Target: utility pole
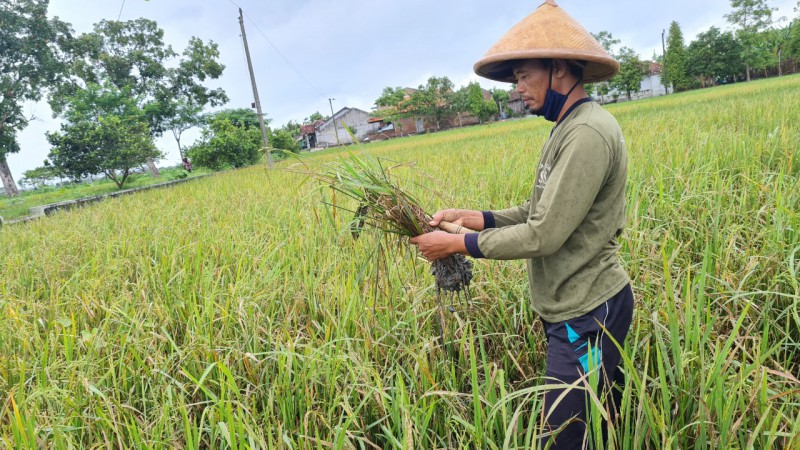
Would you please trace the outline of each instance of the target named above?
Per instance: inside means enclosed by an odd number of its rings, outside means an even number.
[[[665,45],[665,31],[666,30],[662,29],[662,60],[663,58],[662,83],[665,88],[665,95],[669,94],[669,88],[667,78],[667,65]]]
[[[329,98],[329,102],[331,111],[331,117],[333,121],[333,124],[336,138],[337,142],[337,145],[341,145],[338,134],[338,130],[337,125],[335,120],[335,116],[333,111],[332,102],[336,98]]]
[[[265,149],[269,169],[273,167],[273,164],[268,142],[267,134],[257,88],[252,64],[244,26],[242,9],[239,7],[239,19],[246,57],[255,101],[254,105],[257,111],[262,137],[263,144]]]

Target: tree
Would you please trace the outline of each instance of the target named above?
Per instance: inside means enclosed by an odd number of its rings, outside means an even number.
[[[601,31],[598,33],[591,33],[592,35],[601,45],[612,57],[616,55],[614,48],[622,42],[618,39],[615,39],[612,34],[606,31]]]
[[[295,134],[292,134],[288,129],[278,129],[270,132],[269,141],[272,148],[286,150],[295,153],[300,153],[300,144],[295,138]]]
[[[791,29],[787,27],[785,28],[771,28],[761,33],[761,36],[765,46],[771,49],[771,52],[765,54],[764,63],[760,68],[765,70],[765,77],[767,68],[773,67],[777,67],[778,76],[782,76],[782,65],[785,56],[784,54],[790,43],[791,35]]]
[[[82,35],[75,40],[72,46],[71,82],[59,91],[51,102],[54,112],[59,113],[66,107],[65,102],[78,90],[85,89],[90,84],[110,84],[119,89],[128,89],[137,100],[138,107],[143,110],[151,137],[159,137],[167,130],[171,130],[178,141],[182,132],[198,124],[197,114],[207,105],[217,106],[225,103],[227,98],[221,89],[209,89],[202,85],[203,81],[220,77],[225,67],[217,62],[219,52],[215,43],[205,44],[202,40],[192,37],[175,67],[167,68],[168,63],[179,55],[163,41],[164,32],[155,21],[141,18],[130,21],[102,21],[94,25],[94,31]],[[152,170],[156,176],[155,166],[150,164]]]
[[[466,87],[468,111],[474,116],[478,118],[479,122],[482,123],[490,118],[498,112],[498,106],[491,100],[486,100],[484,97],[482,87],[476,82],[471,82]]]
[[[272,148],[290,151],[294,153],[299,153],[301,149],[300,144],[296,137],[300,135],[301,125],[291,120],[282,127],[280,129],[268,131],[268,140]]]
[[[22,104],[27,101],[39,101],[48,90],[59,83],[66,70],[64,49],[71,38],[70,26],[57,18],[47,19],[48,0],[15,0],[0,2],[0,77],[0,176],[7,195],[15,197],[19,193],[10,171],[7,161],[7,155],[21,151],[16,136],[17,132],[25,128],[30,119],[22,113]]]
[[[260,130],[260,125],[257,114],[250,109],[244,108],[237,108],[235,109],[227,109],[219,111],[207,117],[206,122],[210,123],[215,120],[221,120],[225,119],[230,121],[234,126],[244,128],[249,130],[252,129]],[[265,117],[264,121],[267,127],[272,120]]]
[[[687,53],[680,25],[674,20],[669,27],[669,34],[667,39],[666,62],[666,81],[672,84],[675,91],[683,91],[691,88],[692,84],[687,61]]]
[[[800,59],[800,16],[792,21],[789,26],[789,41],[787,44],[787,51],[788,55],[796,59]],[[800,1],[798,1],[798,5],[795,9],[795,11],[800,12]]]
[[[61,172],[48,161],[50,160],[45,160],[43,166],[23,172],[23,177],[20,181],[20,184],[26,184],[31,186],[36,189],[45,185],[47,181],[52,180],[61,176]]]
[[[619,92],[625,92],[628,100],[631,100],[631,92],[638,91],[641,87],[641,82],[643,78],[648,72],[648,64],[640,60],[638,54],[633,50],[624,46],[620,51],[618,56],[620,64],[620,70],[618,74],[610,80],[610,85]]]
[[[493,101],[497,104],[499,113],[503,117],[505,117],[505,111],[507,107],[510,97],[509,91],[503,89],[497,88],[493,88],[491,91]]]
[[[91,84],[87,88],[76,91],[69,99],[68,106],[64,113],[65,122],[61,126],[60,132],[48,133],[47,137],[52,147],[49,157],[58,171],[74,180],[79,180],[85,176],[102,173],[117,184],[118,188],[122,188],[133,169],[140,166],[150,160],[156,160],[163,156],[154,145],[144,113],[136,103],[136,99],[129,89],[119,89],[109,84],[102,86]]]
[[[218,170],[228,166],[236,168],[254,164],[258,161],[263,147],[258,116],[252,110],[244,108],[221,110],[206,117],[206,125],[201,134],[201,139],[186,151],[196,164]],[[270,122],[266,118],[265,123]]]
[[[453,93],[451,107],[453,112],[457,115],[459,122],[459,127],[463,126],[462,118],[462,114],[469,111],[469,93],[466,86]]]
[[[53,147],[49,155],[60,172],[76,181],[86,176],[101,173],[113,181],[121,189],[133,170],[145,163],[148,158],[156,159],[162,156],[154,144],[145,122],[115,115],[100,117],[96,125],[86,121],[70,125],[62,125],[61,132],[48,133],[47,137]]]
[[[741,49],[740,45],[731,32],[723,32],[714,26],[707,31],[699,34],[695,40],[689,46],[687,50],[687,61],[690,68],[690,74],[700,79],[703,86],[712,85],[722,82],[734,81],[736,76],[745,69],[741,58]]]
[[[315,122],[319,120],[323,120],[326,118],[318,111],[314,113],[309,117],[304,120],[304,124],[314,123]]]
[[[390,87],[385,87],[382,92],[380,97],[375,101],[375,105],[380,108],[381,107],[395,107],[403,101],[406,94],[405,90],[398,86],[394,88]]]
[[[441,129],[441,121],[451,116],[452,112],[453,83],[446,77],[437,77],[433,76],[428,79],[426,85],[420,85],[418,90],[413,93],[408,101],[409,113],[419,117],[427,118],[436,124],[437,130]]]
[[[794,59],[795,63],[800,59],[800,18],[793,20],[790,26],[789,37],[786,47],[786,49],[788,56]],[[800,5],[800,2],[797,4]]]
[[[591,33],[592,35],[611,56],[617,59],[615,47],[621,43],[620,39],[615,39],[611,33],[606,31],[601,31],[598,33]],[[591,92],[595,92],[601,96],[607,95],[611,89],[607,81],[602,81],[604,82],[595,83],[585,86],[588,95],[591,95]]]
[[[219,54],[217,43],[211,42],[207,45],[200,39],[192,37],[177,68],[168,69],[167,82],[158,86],[156,94],[157,103],[150,106],[155,110],[151,122],[159,134],[165,130],[170,130],[175,138],[182,159],[184,155],[180,140],[183,132],[202,124],[202,110],[208,105],[215,107],[227,103],[228,97],[222,89],[209,89],[201,84],[206,78],[217,79],[222,75],[225,67],[217,61]]]
[[[411,109],[410,96],[406,89],[399,87],[394,88],[385,86],[380,97],[374,102],[378,109],[370,115],[381,118],[386,123],[394,123],[397,128],[396,132],[401,131],[401,123],[397,120],[408,117],[413,117],[416,113]]]
[[[291,136],[297,136],[300,134],[301,126],[300,124],[295,122],[292,120],[288,121],[285,125],[281,127],[281,130],[285,131]]]
[[[173,136],[176,140],[182,160],[185,156],[184,149],[181,143],[181,137],[184,132],[192,128],[202,125],[204,121],[202,114],[202,106],[193,103],[184,99],[176,99],[172,105],[173,112],[169,118],[164,122],[164,127],[172,132]]]
[[[772,23],[772,12],[777,9],[767,6],[766,0],[731,0],[732,12],[724,16],[736,29],[736,37],[741,42],[742,48],[741,55],[745,65],[747,81],[751,80],[751,69],[763,68],[765,61],[768,56],[762,37],[760,33],[768,28]]]
[[[410,97],[406,90],[398,86],[394,88],[390,87],[385,87],[382,92],[380,97],[375,102],[377,110],[372,113],[372,116],[379,117],[388,123],[392,123],[399,119],[414,116],[410,109]]]

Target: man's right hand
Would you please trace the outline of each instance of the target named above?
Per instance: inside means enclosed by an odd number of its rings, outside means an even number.
[[[480,231],[484,229],[484,221],[482,211],[457,209],[447,209],[436,212],[429,223],[430,226],[437,227],[441,221],[449,222],[469,228],[476,231]]]

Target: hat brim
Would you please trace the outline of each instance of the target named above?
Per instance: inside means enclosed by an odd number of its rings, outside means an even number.
[[[513,73],[514,68],[522,61],[532,59],[569,59],[585,61],[586,65],[584,69],[582,81],[586,83],[592,83],[604,81],[613,78],[619,71],[619,64],[615,59],[600,57],[595,54],[589,54],[578,51],[571,51],[563,49],[538,49],[534,50],[501,53],[485,57],[477,62],[474,66],[475,73],[481,76],[495,81],[515,83],[516,79]]]

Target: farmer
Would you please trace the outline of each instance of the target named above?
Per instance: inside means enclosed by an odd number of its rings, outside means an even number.
[[[592,439],[587,424],[589,373],[599,373],[598,393],[614,419],[619,410],[624,376],[618,367],[622,358],[611,338],[622,344],[632,321],[633,296],[628,275],[618,260],[619,238],[624,228],[627,157],[624,137],[615,118],[587,96],[582,83],[604,81],[616,75],[620,65],[603,49],[601,44],[551,0],[547,1],[507,33],[474,67],[477,74],[496,81],[514,82],[527,108],[555,124],[545,144],[533,181],[531,198],[520,206],[492,211],[449,209],[435,213],[429,225],[436,226],[446,220],[478,232],[454,235],[439,230],[411,239],[427,259],[434,260],[456,253],[497,260],[526,259],[533,309],[541,316],[548,345],[546,360],[546,384],[575,386],[570,389],[555,387],[545,392],[542,422],[544,427],[540,446],[551,440],[552,449],[584,449]]]
[[[187,157],[183,157],[182,162],[182,164],[184,168],[187,172],[191,172],[192,170],[192,165],[190,161],[189,161]]]

